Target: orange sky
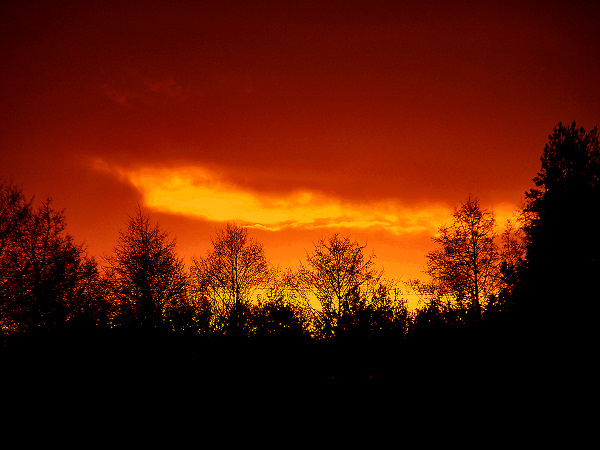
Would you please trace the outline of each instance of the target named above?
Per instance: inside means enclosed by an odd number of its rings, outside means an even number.
[[[523,2],[281,1],[199,2],[118,1],[28,2],[8,0],[0,5],[0,179],[13,178],[30,195],[54,197],[57,208],[65,208],[69,231],[97,257],[110,252],[127,218],[141,202],[177,240],[182,257],[205,253],[211,233],[227,219],[253,225],[252,235],[264,244],[267,255],[274,264],[294,265],[319,237],[338,231],[368,245],[390,277],[419,277],[436,227],[449,217],[451,209],[471,193],[505,218],[523,199],[540,164],[539,159],[548,135],[559,121],[590,127],[600,124],[600,7],[598,2],[558,1]]]

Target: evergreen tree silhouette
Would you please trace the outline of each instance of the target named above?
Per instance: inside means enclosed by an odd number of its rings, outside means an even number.
[[[600,234],[598,230],[598,221],[600,214],[600,149],[597,126],[587,133],[583,127],[578,128],[574,121],[569,127],[559,123],[550,136],[541,158],[541,168],[534,180],[536,187],[526,194],[527,203],[524,211],[527,219],[525,227],[527,242],[526,260],[522,272],[518,295],[530,326],[563,342],[581,338],[589,334],[597,315],[597,301],[592,300],[597,294],[597,281],[600,274]]]

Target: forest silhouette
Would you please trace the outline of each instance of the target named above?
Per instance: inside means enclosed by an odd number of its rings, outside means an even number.
[[[285,392],[288,399],[298,386],[345,390],[410,386],[422,394],[471,390],[473,399],[482,392],[495,392],[496,399],[524,384],[531,373],[557,375],[584,368],[595,339],[595,291],[599,270],[600,240],[597,227],[600,204],[600,150],[597,128],[587,131],[573,124],[555,126],[541,157],[541,169],[534,178],[535,188],[529,190],[518,221],[499,234],[493,212],[482,209],[476,197],[465,198],[434,239],[437,248],[426,256],[429,281],[411,280],[410,288],[419,294],[422,303],[414,310],[408,308],[400,284],[386,279],[363,245],[336,233],[313,244],[298,270],[275,269],[268,263],[261,243],[254,240],[243,226],[228,223],[211,238],[211,251],[195,258],[187,270],[177,254],[176,241],[139,208],[122,229],[111,255],[99,263],[66,230],[64,212],[54,210],[50,199],[36,206],[12,180],[0,185],[0,322],[2,333],[1,370],[38,390],[79,387],[98,392],[112,391],[124,373],[153,374],[174,390],[189,394],[189,385],[217,387],[245,392]]]

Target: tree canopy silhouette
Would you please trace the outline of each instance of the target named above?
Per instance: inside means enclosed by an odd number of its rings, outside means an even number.
[[[30,330],[61,328],[70,320],[92,312],[90,303],[98,274],[95,259],[87,257],[82,246],[75,244],[74,239],[65,230],[66,226],[63,212],[53,210],[51,199],[44,200],[36,209],[32,205],[32,200],[26,201],[20,188],[12,183],[0,185],[0,320],[3,330],[22,332]]]
[[[451,225],[440,227],[438,235],[432,239],[441,247],[427,254],[427,273],[431,276],[442,295],[451,295],[460,307],[470,309],[474,312],[476,318],[480,318],[482,314],[482,308],[490,296],[497,294],[500,276],[500,253],[496,239],[495,220],[491,212],[481,209],[478,199],[470,197],[453,212],[453,221]]]
[[[205,257],[194,258],[191,273],[195,291],[200,295],[206,296],[210,301],[214,311],[217,329],[226,329],[235,334],[239,334],[244,327],[243,319],[248,318],[248,308],[257,289],[265,287],[269,277],[269,269],[262,245],[249,237],[246,228],[233,224],[228,224],[222,229],[217,231],[216,235],[211,240],[213,249],[207,253]]]
[[[149,216],[138,210],[137,214],[129,219],[126,229],[120,232],[118,243],[114,250],[114,255],[107,257],[106,282],[113,300],[119,310],[120,320],[147,328],[155,327],[163,324],[167,311],[177,308],[186,301],[187,281],[184,272],[183,261],[176,256],[176,242],[156,224],[151,224]]]
[[[534,180],[536,187],[526,193],[526,204],[524,211],[526,217],[525,228],[527,251],[519,292],[520,301],[526,303],[530,320],[548,325],[561,333],[573,331],[578,325],[565,323],[565,313],[586,300],[597,291],[596,284],[600,269],[600,235],[597,228],[600,205],[600,149],[597,126],[588,132],[574,123],[568,126],[559,123],[550,136],[541,158],[541,168]],[[588,311],[587,316],[598,317]],[[594,307],[590,301],[584,305]]]
[[[364,300],[368,290],[374,288],[381,278],[382,273],[374,268],[374,254],[365,258],[364,247],[346,237],[341,237],[337,233],[326,239],[320,239],[311,253],[307,252],[306,258],[307,264],[300,269],[300,279],[305,289],[314,295],[320,304],[319,315],[325,328],[330,333],[339,333],[344,320],[355,313],[360,304]]]

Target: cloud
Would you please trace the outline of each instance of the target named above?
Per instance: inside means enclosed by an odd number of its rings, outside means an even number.
[[[164,96],[182,101],[186,101],[190,93],[190,89],[179,84],[172,78],[166,78],[164,79],[144,79],[144,85],[146,86],[147,90],[154,94]]]
[[[398,235],[421,233],[432,233],[447,219],[452,211],[444,204],[430,204],[417,207],[406,207],[394,200],[367,202],[358,202],[325,194],[316,190],[301,189],[279,194],[242,188],[224,174],[204,167],[187,165],[175,167],[144,167],[128,168],[108,163],[97,158],[92,164],[96,170],[112,174],[131,184],[141,193],[145,206],[157,211],[195,217],[217,222],[236,221],[251,227],[274,231],[290,228],[303,228],[307,229],[332,228],[365,229],[372,228],[383,229]]]
[[[106,83],[99,86],[103,93],[107,98],[121,106],[126,107],[132,106],[132,102],[139,97],[132,91],[120,88],[116,88]]]
[[[126,107],[132,107],[138,105],[148,105],[160,100],[171,100],[179,102],[186,102],[190,97],[191,93],[191,89],[176,82],[173,77],[160,78],[151,78],[142,76],[132,69],[124,73],[120,82],[113,81],[109,83],[104,83],[100,85],[100,89],[107,98],[120,105]]]

